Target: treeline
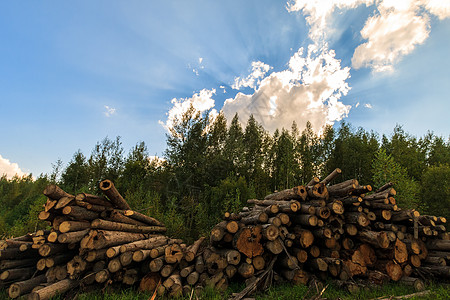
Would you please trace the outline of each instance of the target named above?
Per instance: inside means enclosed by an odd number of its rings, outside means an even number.
[[[121,193],[135,210],[140,210],[165,222],[171,234],[188,240],[209,232],[225,211],[237,211],[246,205],[246,199],[263,197],[271,192],[307,183],[312,177],[327,174],[339,166],[343,172],[338,181],[355,178],[362,183],[378,187],[388,181],[393,181],[398,194],[396,198],[399,206],[419,209],[423,213],[450,217],[450,141],[430,133],[418,139],[397,126],[389,137],[359,128],[355,129],[350,124],[343,122],[337,130],[331,126],[323,128],[320,135],[315,134],[309,122],[301,133],[294,122],[291,129],[282,129],[270,134],[251,116],[243,128],[236,114],[228,127],[226,118],[220,114],[213,120],[208,113],[201,115],[190,108],[174,125],[167,137],[167,147],[163,159],[150,157],[146,144],[141,141],[126,154],[119,137],[113,140],[106,138],[95,145],[88,157],[79,150],[65,167],[60,160],[55,163],[51,174],[42,174],[35,181],[31,176],[8,179],[4,176],[0,178],[0,234],[21,234],[46,225],[38,223],[36,216],[46,199],[41,194],[47,183],[56,183],[69,193],[89,192],[98,193],[98,181],[107,178],[113,180]]]

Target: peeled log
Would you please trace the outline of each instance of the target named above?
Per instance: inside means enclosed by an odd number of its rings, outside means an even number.
[[[37,291],[30,293],[29,299],[32,300],[44,300],[49,299],[54,296],[58,294],[64,293],[71,289],[76,287],[79,285],[79,281],[75,280],[68,279],[64,279],[41,289]]]
[[[128,204],[123,198],[117,190],[111,180],[106,179],[101,182],[100,183],[100,188],[108,198],[117,208],[125,210],[131,210],[130,206]]]

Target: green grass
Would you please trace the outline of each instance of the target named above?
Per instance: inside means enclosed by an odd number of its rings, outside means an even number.
[[[339,299],[343,300],[350,299],[371,299],[383,296],[387,297],[411,294],[415,292],[413,288],[405,285],[395,283],[391,283],[381,286],[375,286],[367,290],[362,290],[355,294],[351,294],[330,283],[325,282],[326,289],[321,297],[328,299]],[[307,286],[294,286],[286,283],[279,285],[273,287],[263,293],[257,293],[254,297],[258,300],[279,300],[310,299],[316,294],[313,289],[309,290]],[[153,294],[149,292],[139,292],[134,288],[119,289],[110,289],[104,292],[97,291],[79,294],[76,300],[149,300]],[[211,289],[206,288],[201,294],[195,294],[191,299],[208,300],[218,300],[227,299],[234,292],[238,292],[242,290],[243,286],[234,284],[225,292],[220,293]],[[432,283],[426,286],[426,290],[432,290],[431,294],[421,297],[414,297],[408,299],[422,299],[437,300],[450,299],[450,285]],[[6,291],[1,291],[0,299],[7,299]],[[189,300],[189,296],[177,298],[183,300]],[[157,297],[158,300],[169,299],[168,297]],[[55,297],[54,300],[63,299],[65,297]]]

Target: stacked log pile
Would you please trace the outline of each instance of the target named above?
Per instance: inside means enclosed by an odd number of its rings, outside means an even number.
[[[131,257],[135,250],[151,249],[159,245],[169,244],[180,245],[179,241],[172,240],[162,234],[167,230],[162,223],[157,220],[130,209],[128,204],[119,193],[110,180],[104,180],[99,184],[104,196],[99,196],[82,193],[75,195],[70,195],[54,184],[49,186],[43,192],[48,198],[43,211],[39,213],[38,219],[49,222],[51,230],[38,232],[17,238],[0,241],[0,279],[4,287],[9,286],[8,293],[11,298],[27,295],[29,299],[48,299],[54,295],[65,292],[75,287],[103,283],[121,282],[130,285],[139,281],[146,273]]]
[[[395,200],[396,192],[390,182],[374,191],[370,185],[360,185],[357,180],[349,180],[336,184],[330,184],[341,172],[339,168],[323,179],[313,178],[308,184],[273,193],[262,199],[248,199],[248,205],[238,213],[225,213],[223,220],[211,230],[209,247],[202,247],[203,237],[188,246],[183,241],[165,236],[165,226],[156,219],[132,210],[110,181],[105,179],[100,185],[104,195],[98,196],[82,193],[75,196],[66,193],[55,185],[48,186],[43,193],[49,198],[44,209],[39,215],[39,219],[48,221],[52,229],[0,242],[0,279],[3,286],[8,287],[11,299],[28,294],[30,299],[45,299],[76,287],[103,286],[115,283],[139,286],[140,290],[152,290],[161,295],[179,296],[209,286],[223,291],[231,281],[245,281],[248,287],[234,298],[239,299],[253,291],[265,289],[274,281],[287,280],[297,284],[306,284],[311,280],[331,278],[339,285],[353,291],[368,283],[381,284],[389,280],[405,282],[419,290],[423,287],[423,278],[450,278],[450,238],[445,229],[446,218],[420,215],[418,211],[398,208]]]
[[[223,273],[223,278],[230,280],[233,276],[242,279],[247,279],[249,289],[264,289],[271,280],[283,278],[295,283],[306,284],[311,278],[320,279],[333,278],[338,285],[346,288],[350,291],[358,290],[360,286],[371,284],[381,284],[389,280],[400,281],[413,286],[419,290],[423,288],[423,279],[433,276],[439,279],[443,278],[450,279],[450,266],[447,266],[450,256],[450,238],[445,229],[446,218],[430,216],[421,216],[418,211],[411,209],[402,209],[397,206],[395,198],[396,192],[390,182],[375,191],[368,185],[361,185],[355,179],[332,185],[328,184],[342,172],[337,169],[321,181],[314,177],[307,185],[281,191],[268,195],[262,200],[251,199],[247,201],[250,206],[235,214],[226,213],[223,222],[219,223],[211,232],[212,251],[220,256],[215,259],[217,268],[214,272]],[[240,259],[221,261],[231,253],[233,258],[241,255]],[[260,279],[262,273],[266,277]],[[269,265],[271,270],[267,273]]]

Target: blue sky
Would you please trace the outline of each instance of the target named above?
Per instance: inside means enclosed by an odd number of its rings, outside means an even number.
[[[402,1],[372,0],[326,1],[296,1],[255,1],[79,1],[75,3],[48,1],[35,2],[2,1],[0,8],[0,173],[14,174],[51,172],[51,166],[59,157],[66,164],[78,149],[88,156],[96,142],[107,136],[113,138],[119,135],[127,151],[139,141],[145,141],[151,154],[162,155],[166,145],[165,133],[173,118],[191,103],[199,110],[223,111],[229,119],[238,111],[244,123],[251,113],[269,130],[289,126],[294,119],[302,128],[309,119],[317,132],[325,123],[338,125],[341,119],[381,134],[389,134],[398,122],[412,135],[421,136],[428,130],[448,138],[450,121],[448,117],[450,88],[450,0],[406,0]]]

